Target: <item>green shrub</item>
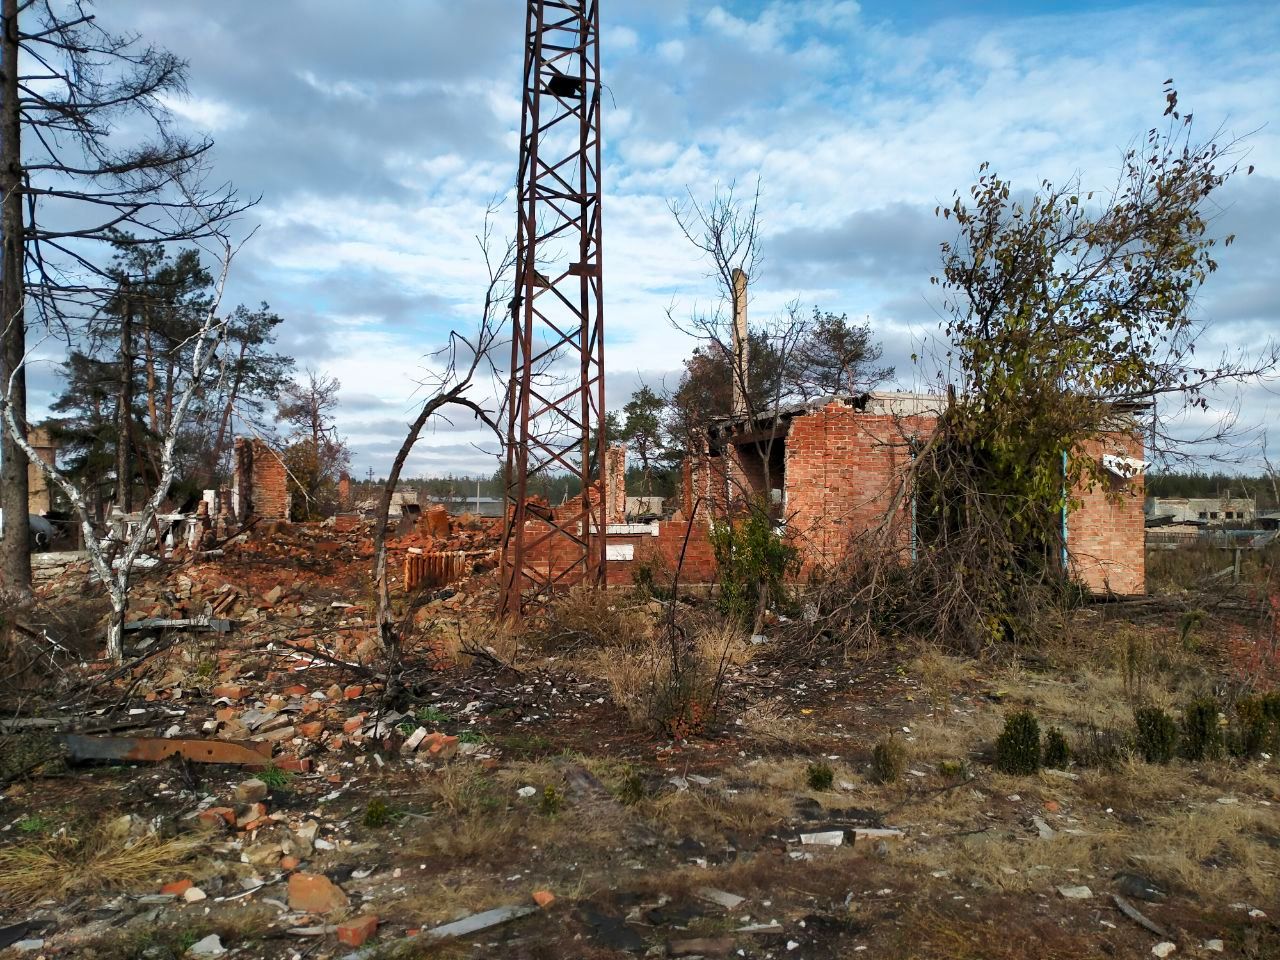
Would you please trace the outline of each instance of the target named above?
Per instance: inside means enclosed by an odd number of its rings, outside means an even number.
[[[896,782],[904,774],[907,763],[907,750],[904,744],[891,735],[876,744],[873,750],[872,761],[872,776],[878,782],[884,784]]]
[[[1043,760],[1044,766],[1053,769],[1065,769],[1070,760],[1071,752],[1065,736],[1059,728],[1053,727],[1047,733],[1045,739]]]
[[[826,791],[831,789],[834,781],[834,772],[828,763],[820,761],[809,765],[807,769],[807,781],[810,788],[815,791]]]
[[[1227,744],[1229,750],[1234,756],[1247,759],[1256,757],[1269,749],[1273,749],[1277,738],[1277,725],[1269,715],[1263,698],[1243,698],[1234,703],[1234,722]]]
[[[396,811],[381,798],[374,798],[368,802],[362,819],[363,825],[368,828],[377,829],[387,826],[397,815]]]
[[[1280,691],[1274,691],[1261,697],[1262,708],[1267,717],[1275,724],[1280,725]]]
[[[1206,697],[1192,702],[1184,709],[1182,725],[1182,753],[1186,759],[1194,761],[1217,758],[1221,755],[1223,743],[1218,720],[1219,708],[1216,700]]]
[[[746,515],[732,522],[713,524],[709,535],[718,568],[720,607],[725,614],[745,623],[753,622],[762,599],[766,605],[777,605],[785,601],[784,579],[798,566],[798,553],[795,547],[775,532],[768,500],[758,499],[752,503]]]
[[[1039,722],[1031,711],[1019,711],[1006,718],[1004,728],[996,742],[996,768],[1003,773],[1018,775],[1035,774],[1041,766],[1041,740]]]
[[[539,812],[546,816],[552,817],[558,814],[564,806],[564,795],[556,787],[548,785],[544,790],[539,802]]]
[[[1177,725],[1171,716],[1161,708],[1153,706],[1146,706],[1135,709],[1136,744],[1138,752],[1147,763],[1158,764],[1167,764],[1172,760],[1176,752],[1178,737]]]
[[[939,763],[938,768],[940,775],[950,780],[959,780],[963,781],[971,779],[971,772],[967,760],[944,760]]]
[[[628,765],[622,769],[620,779],[615,794],[618,800],[625,806],[632,806],[642,801],[648,795],[644,779],[638,771]]]

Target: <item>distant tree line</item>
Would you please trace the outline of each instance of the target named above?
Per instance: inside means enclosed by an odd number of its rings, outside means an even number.
[[[1259,510],[1280,509],[1280,498],[1277,494],[1280,477],[1266,472],[1255,474],[1230,474],[1223,472],[1187,472],[1166,471],[1148,473],[1145,479],[1145,490],[1148,497],[1201,498],[1253,498]]]

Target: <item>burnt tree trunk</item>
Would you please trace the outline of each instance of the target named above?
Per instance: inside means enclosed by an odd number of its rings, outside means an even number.
[[[24,222],[22,203],[23,172],[20,141],[21,117],[18,82],[19,57],[18,0],[2,0],[3,23],[0,27],[0,202],[0,369],[0,390],[7,391],[19,429],[26,431],[26,386],[23,365],[25,346]],[[0,542],[0,581],[14,599],[28,599],[31,594],[30,536],[28,522],[28,459],[7,429],[0,428],[0,507],[4,516],[4,534]]]

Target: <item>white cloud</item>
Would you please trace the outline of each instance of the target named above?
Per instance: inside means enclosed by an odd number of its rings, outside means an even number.
[[[1105,186],[1125,145],[1159,118],[1161,81],[1171,74],[1207,129],[1220,122],[1236,133],[1253,130],[1249,161],[1272,178],[1280,167],[1280,134],[1272,116],[1280,95],[1280,13],[1265,5],[1175,7],[1154,18],[1149,8],[993,18],[955,17],[903,28],[846,0],[722,0],[715,6],[678,0],[650,0],[611,11],[605,34],[605,288],[610,389],[626,389],[638,371],[654,377],[677,371],[691,344],[664,319],[668,306],[682,311],[714,294],[704,266],[675,228],[666,204],[690,188],[705,198],[717,182],[762,183],[765,265],[754,286],[757,317],[795,297],[861,318],[869,314],[906,386],[916,377],[904,364],[918,340],[936,328],[936,304],[923,263],[936,256],[934,248],[904,256],[904,268],[870,276],[896,227],[905,242],[932,244],[930,232],[910,219],[968,186],[984,159],[1022,188],[1075,174]],[[332,364],[346,391],[384,397],[390,410],[406,408],[423,354],[441,342],[450,325],[471,323],[485,276],[475,243],[489,199],[513,186],[518,144],[521,16],[487,23],[488,61],[472,66],[453,33],[422,35],[420,53],[392,69],[374,48],[340,65],[323,58],[325,35],[293,37],[294,57],[278,64],[279,75],[308,94],[316,140],[299,148],[312,166],[263,201],[263,230],[249,251],[262,297],[291,304],[290,322],[341,331]],[[1231,317],[1212,337],[1279,326],[1270,259],[1236,270],[1232,261],[1246,249],[1280,249],[1275,217],[1256,218],[1206,289],[1203,306]],[[220,87],[194,70],[185,118],[236,142],[299,123],[264,82],[246,94],[230,69]],[[322,292],[375,273],[412,312],[420,299],[422,323],[394,331],[367,307],[329,307]],[[855,248],[827,258],[788,241],[804,231],[834,237],[852,223]],[[457,433],[428,440],[415,463],[430,464],[433,442],[458,463]],[[353,158],[336,183],[325,178],[336,143]],[[395,34],[409,7],[380,10],[380,30]],[[360,459],[360,425],[374,420],[353,414],[345,428]],[[1234,202],[1242,210],[1268,186],[1246,183]],[[1257,394],[1251,409],[1280,411],[1272,396]],[[495,225],[505,237],[515,224],[510,205]],[[425,106],[438,107],[447,122],[418,119]]]
[[[247,114],[228,103],[213,99],[193,96],[168,96],[160,98],[162,105],[178,117],[199,128],[212,132],[228,131],[244,125],[247,120]]]

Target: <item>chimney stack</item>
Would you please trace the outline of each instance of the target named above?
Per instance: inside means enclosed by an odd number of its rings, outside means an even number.
[[[748,395],[749,346],[747,305],[748,293],[748,275],[740,269],[734,268],[732,272],[733,292],[732,381],[732,413],[734,417],[746,416],[749,410]]]

